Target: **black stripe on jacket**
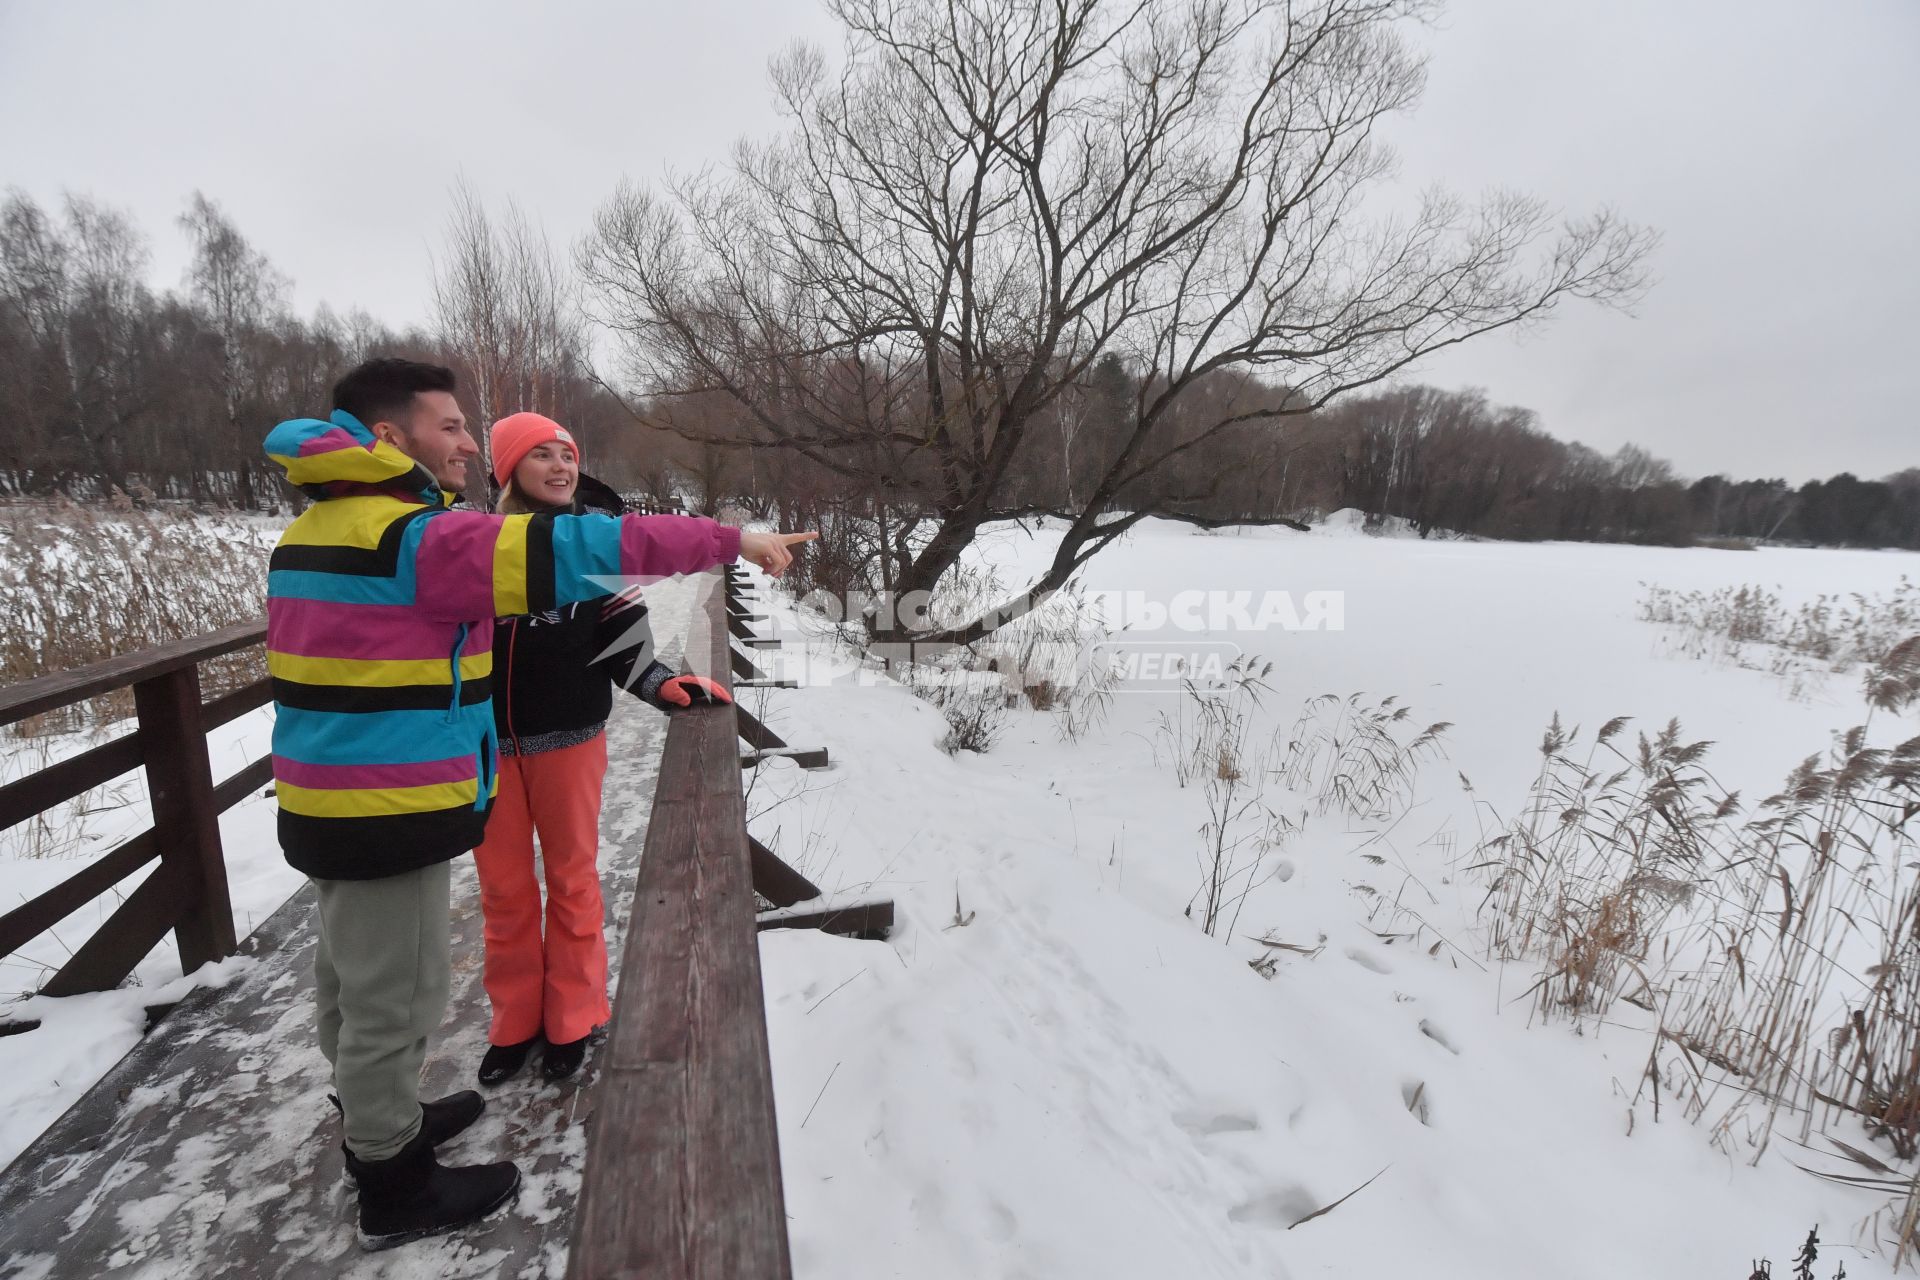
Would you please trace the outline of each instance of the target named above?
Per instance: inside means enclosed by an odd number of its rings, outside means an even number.
[[[542,513],[534,516],[528,525],[526,554],[527,596],[530,614],[544,613],[556,609],[554,569],[552,551],[553,513]]]
[[[278,810],[278,837],[287,860],[297,870],[316,879],[373,880],[416,870],[450,860],[478,846],[483,835],[487,810],[464,806],[421,813],[356,817],[349,819],[315,817]]]
[[[304,684],[276,677],[273,681],[273,695],[278,703],[302,710],[351,713],[414,710],[444,710],[452,705],[452,685],[444,683],[395,686],[341,686]],[[487,702],[492,692],[493,676],[463,680],[459,700],[462,707]]]

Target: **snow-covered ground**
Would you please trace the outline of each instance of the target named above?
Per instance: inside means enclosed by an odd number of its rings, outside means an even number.
[[[1181,590],[1344,592],[1343,630],[1199,633],[1275,662],[1259,728],[1286,728],[1315,694],[1399,696],[1418,723],[1452,722],[1411,803],[1390,823],[1316,817],[1274,854],[1229,937],[1208,938],[1184,912],[1200,880],[1201,796],[1175,784],[1158,724],[1180,695],[1118,692],[1106,722],[1076,744],[1059,740],[1056,714],[1020,708],[990,753],[943,755],[940,712],[898,688],[844,682],[762,695],[768,720],[790,743],[831,748],[831,772],[764,771],[749,802],[755,834],[801,862],[830,892],[866,889],[896,899],[903,924],[885,946],[801,933],[765,935],[763,953],[795,1270],[802,1277],[1479,1277],[1745,1277],[1762,1255],[1782,1274],[1809,1227],[1820,1226],[1823,1280],[1843,1257],[1850,1277],[1888,1275],[1888,1264],[1850,1243],[1886,1197],[1817,1180],[1788,1162],[1846,1167],[1780,1140],[1757,1167],[1711,1148],[1706,1131],[1636,1095],[1653,1041],[1644,1017],[1622,1004],[1601,1024],[1540,1023],[1523,993],[1538,968],[1488,962],[1473,923],[1485,882],[1459,869],[1480,828],[1457,771],[1505,815],[1520,807],[1549,717],[1592,728],[1618,714],[1649,730],[1679,716],[1725,787],[1770,795],[1793,765],[1863,718],[1856,676],[1836,676],[1802,701],[1769,674],[1670,657],[1665,637],[1634,617],[1642,581],[1684,589],[1763,581],[1793,600],[1825,592],[1885,593],[1920,568],[1916,555],[1778,550],[1751,552],[1393,539],[1264,529],[1211,535],[1151,522],[1091,562],[1088,587],[1167,603]],[[983,549],[1010,584],[1044,563],[1058,534],[1008,527]],[[818,680],[835,668],[816,644],[806,672]],[[1269,981],[1248,966],[1268,954],[1280,960]],[[1274,951],[1258,935],[1307,949]]]
[[[1920,555],[1766,549],[1754,553],[1376,538],[1345,529],[1203,532],[1149,521],[1089,565],[1087,586],[1169,605],[1180,591],[1339,593],[1341,629],[1180,632],[1177,645],[1224,644],[1273,663],[1254,738],[1287,728],[1316,694],[1397,696],[1418,724],[1452,722],[1410,801],[1387,823],[1315,815],[1268,858],[1233,927],[1210,938],[1184,913],[1200,880],[1202,794],[1176,785],[1161,722],[1180,707],[1181,693],[1117,691],[1107,716],[1075,743],[1061,740],[1058,713],[1018,707],[991,752],[944,754],[941,712],[882,678],[850,679],[850,663],[765,588],[790,647],[758,659],[809,682],[798,691],[743,691],[744,701],[792,745],[829,747],[833,767],[811,774],[777,762],[749,774],[751,829],[833,893],[893,897],[901,923],[887,944],[795,932],[761,936],[795,1273],[806,1280],[882,1277],[1477,1277],[1745,1277],[1763,1255],[1781,1276],[1809,1227],[1820,1225],[1823,1280],[1842,1257],[1852,1278],[1889,1275],[1889,1264],[1852,1242],[1885,1195],[1837,1187],[1792,1167],[1820,1160],[1781,1141],[1755,1167],[1711,1147],[1703,1130],[1637,1096],[1652,1037],[1638,1010],[1619,1005],[1604,1023],[1540,1023],[1523,992],[1538,970],[1488,961],[1473,919],[1485,882],[1459,868],[1486,820],[1457,779],[1506,816],[1521,805],[1550,716],[1591,727],[1619,714],[1648,729],[1678,716],[1725,786],[1759,797],[1862,713],[1855,676],[1836,675],[1798,699],[1768,673],[1675,658],[1659,629],[1634,618],[1642,582],[1682,589],[1777,583],[1784,598],[1890,590]],[[139,995],[32,1002],[43,1030],[0,1040],[3,1160],[139,1033]],[[238,909],[264,914],[296,881],[271,847],[271,802],[242,805],[224,824]],[[1031,527],[997,529],[977,556],[1013,584],[1045,562],[1058,533]],[[79,864],[6,862],[7,893],[28,896]],[[95,1046],[54,1063],[47,1032],[71,1027]],[[179,971],[166,944],[141,969],[150,986]],[[1286,812],[1305,802],[1272,783],[1266,800]]]

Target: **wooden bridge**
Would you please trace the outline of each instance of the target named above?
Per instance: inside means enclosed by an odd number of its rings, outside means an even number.
[[[42,990],[49,996],[110,989],[171,931],[186,971],[238,952],[256,962],[224,988],[200,988],[167,1012],[131,1052],[0,1174],[0,1280],[39,1275],[660,1277],[740,1280],[791,1275],[755,931],[772,926],[881,937],[893,926],[890,902],[805,909],[821,891],[747,833],[741,770],[783,756],[808,769],[828,766],[826,750],[791,747],[742,707],[724,706],[613,722],[602,855],[616,996],[611,1027],[574,1088],[520,1080],[490,1094],[487,1115],[447,1151],[451,1161],[515,1158],[527,1178],[516,1207],[475,1228],[375,1256],[357,1252],[325,1067],[312,1033],[313,893],[305,888],[242,942],[235,938],[217,815],[269,781],[270,759],[257,759],[229,778],[213,780],[204,735],[272,699],[267,678],[203,701],[200,664],[263,642],[258,622],[0,691],[0,726],[129,686],[138,712],[136,730],[0,788],[0,829],[40,815],[117,776],[144,770],[155,822],[69,879],[0,917],[2,957],[128,880],[145,877]],[[448,1025],[431,1046],[424,1095],[466,1087],[484,1046],[487,1006],[480,986],[481,926],[470,859],[455,871],[454,996]],[[739,687],[792,687],[765,675],[736,644],[760,647],[745,576],[733,568],[695,580],[685,667]],[[652,791],[651,813],[612,801]],[[9,1033],[52,1035],[18,1023]]]

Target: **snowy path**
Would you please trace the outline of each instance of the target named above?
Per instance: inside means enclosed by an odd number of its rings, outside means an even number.
[[[479,1229],[373,1256],[360,1253],[354,1238],[351,1189],[342,1177],[338,1121],[327,1099],[328,1073],[312,1032],[311,966],[314,940],[310,890],[303,890],[253,936],[254,963],[227,988],[197,991],[0,1176],[0,1280],[39,1280],[48,1276],[231,1277],[537,1277],[562,1275],[584,1142],[593,1059],[574,1085],[551,1087],[532,1073],[488,1095],[488,1113],[445,1151],[450,1160],[515,1159],[526,1177],[517,1204]],[[610,952],[617,973],[665,724],[656,712],[622,698],[612,721],[602,843]],[[480,985],[481,927],[473,863],[465,857],[455,864],[454,979],[449,1019],[430,1051],[423,1090],[429,1098],[467,1087],[484,1046],[487,1004]],[[665,661],[678,660],[692,592],[674,582],[647,592]]]

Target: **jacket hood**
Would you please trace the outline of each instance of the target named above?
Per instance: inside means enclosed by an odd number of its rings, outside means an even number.
[[[327,420],[304,418],[283,421],[271,431],[264,442],[267,456],[286,471],[288,481],[317,499],[338,496],[342,486],[373,486],[411,491],[430,504],[440,504],[445,498],[430,472],[403,452],[379,439],[351,413],[336,409]]]
[[[582,472],[579,477],[575,503],[577,509],[586,512],[598,512],[615,515],[624,515],[627,510],[626,503],[619,493],[610,486]]]

